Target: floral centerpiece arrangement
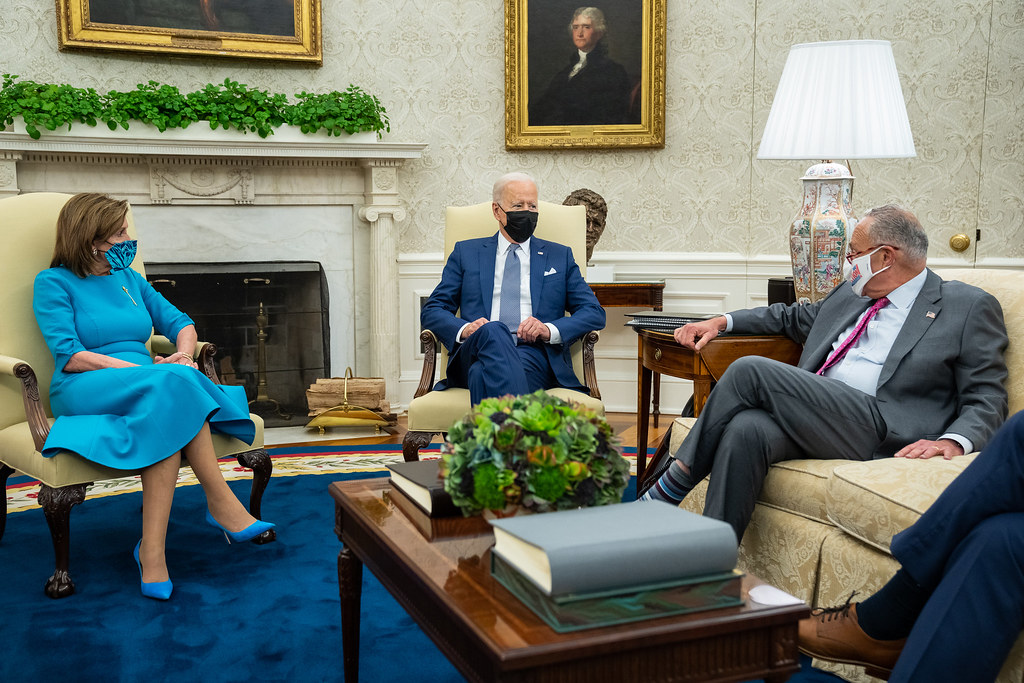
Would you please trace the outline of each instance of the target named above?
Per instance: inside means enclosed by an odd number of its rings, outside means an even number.
[[[541,512],[618,503],[629,481],[629,466],[608,423],[594,412],[580,405],[568,403],[542,391],[527,395],[485,399],[451,428],[442,447],[442,471],[445,489],[467,517],[485,510],[508,512],[519,509]]]

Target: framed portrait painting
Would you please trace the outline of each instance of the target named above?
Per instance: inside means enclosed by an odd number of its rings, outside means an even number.
[[[506,149],[559,149],[664,147],[665,141],[666,0],[600,0],[593,6],[581,6],[580,0],[505,0],[505,71]]]
[[[59,49],[96,49],[161,54],[236,57],[322,63],[321,0],[57,0]]]

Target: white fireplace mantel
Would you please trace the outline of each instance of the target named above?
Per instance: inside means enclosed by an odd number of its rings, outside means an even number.
[[[170,129],[162,133],[150,126],[134,124],[128,130],[76,125],[70,130],[44,131],[40,140],[32,140],[19,120],[10,130],[0,131],[0,197],[30,192],[102,192],[128,199],[135,206],[173,206],[182,211],[200,212],[206,207],[242,206],[347,208],[345,225],[361,220],[369,225],[369,240],[351,239],[345,244],[323,239],[331,251],[350,252],[347,274],[351,275],[356,258],[364,266],[359,246],[368,253],[368,283],[337,283],[330,313],[334,319],[336,307],[348,306],[337,319],[354,323],[352,334],[365,333],[357,342],[332,344],[333,371],[355,363],[355,346],[366,349],[370,365],[356,371],[385,378],[391,403],[398,405],[399,355],[398,330],[394,312],[398,309],[397,224],[407,213],[396,173],[406,160],[421,158],[425,144],[380,142],[372,132],[334,138],[323,133],[308,135],[284,126],[266,139],[236,130],[212,129],[202,121],[183,129]],[[368,298],[365,320],[356,319],[353,301],[363,291]],[[275,244],[267,242],[266,261],[280,256]],[[313,252],[308,256],[315,261],[320,254]]]

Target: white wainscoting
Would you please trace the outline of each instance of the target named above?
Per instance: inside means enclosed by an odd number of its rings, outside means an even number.
[[[788,257],[766,256],[746,259],[736,254],[601,252],[594,255],[594,265],[614,265],[615,280],[621,282],[665,279],[664,309],[668,311],[718,313],[767,304],[767,282],[769,278],[787,276],[791,272]],[[418,344],[420,298],[428,296],[440,278],[444,263],[441,253],[399,254],[400,338],[400,379],[397,394],[402,404],[395,411],[407,408],[419,381],[423,358]],[[599,385],[606,408],[609,412],[632,412],[636,410],[637,390],[637,346],[635,333],[624,325],[629,308],[607,308],[607,325],[595,350]],[[690,381],[664,377],[662,381],[661,412],[667,415],[678,414],[692,393]],[[1024,263],[1016,259],[989,259],[976,265],[983,268],[1024,270]],[[957,259],[929,259],[932,268],[963,267]]]

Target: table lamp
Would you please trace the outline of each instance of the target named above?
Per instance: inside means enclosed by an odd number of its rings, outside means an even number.
[[[916,153],[890,42],[873,39],[797,44],[791,48],[769,114],[757,156],[761,159],[825,159],[807,170],[803,178],[803,202],[796,217],[789,226],[789,242],[797,302],[806,303],[824,298],[843,278],[843,265],[849,236],[856,222],[851,208],[854,178],[848,166],[850,159],[915,157]]]

